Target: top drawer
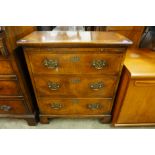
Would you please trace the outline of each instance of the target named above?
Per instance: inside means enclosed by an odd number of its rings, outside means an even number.
[[[124,53],[120,52],[106,53],[97,53],[91,52],[89,53],[85,51],[82,54],[81,50],[79,53],[71,51],[67,53],[59,53],[43,51],[39,52],[39,51],[34,52],[29,50],[28,54],[28,58],[29,58],[32,71],[35,74],[112,74],[116,75],[119,72],[121,63],[122,63],[124,57]]]

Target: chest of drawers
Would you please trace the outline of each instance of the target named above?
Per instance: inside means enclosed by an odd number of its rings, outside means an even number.
[[[0,117],[7,118],[16,118],[25,119],[28,123],[30,125],[36,125],[36,120],[35,111],[34,107],[32,103],[32,99],[28,90],[24,76],[22,71],[23,71],[21,67],[17,62],[17,57],[15,53],[16,49],[17,49],[16,40],[17,34],[19,35],[20,34],[27,31],[30,27],[19,27],[16,31],[15,27],[5,27],[5,31],[4,29],[0,34]],[[22,28],[22,32],[21,31]]]
[[[41,31],[43,32],[34,32],[20,40],[16,43],[23,46],[25,56],[32,82],[40,112],[40,119],[41,123],[48,123],[48,118],[61,117],[96,117],[101,118],[102,122],[109,122],[111,118],[111,112],[116,91],[127,47],[132,43],[130,40],[116,33],[108,32],[83,32],[59,31],[47,32]]]

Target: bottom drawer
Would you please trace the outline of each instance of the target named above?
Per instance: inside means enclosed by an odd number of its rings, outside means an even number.
[[[0,100],[0,114],[26,114],[26,107],[24,105],[24,100]]]
[[[104,98],[98,99],[94,98],[88,99],[80,98],[76,99],[72,98],[68,99],[64,98],[60,99],[54,99],[40,98],[38,103],[40,111],[41,114],[52,115],[89,115],[100,115],[110,113],[110,112],[112,101],[111,99],[102,99]]]

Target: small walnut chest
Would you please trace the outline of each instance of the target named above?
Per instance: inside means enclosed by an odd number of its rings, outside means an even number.
[[[93,117],[100,118],[104,122],[109,122],[111,119],[111,112],[116,91],[120,76],[127,47],[132,43],[130,40],[119,34],[111,32],[93,32],[71,31],[42,31],[38,32],[36,31],[20,40],[17,43],[23,47],[28,68],[31,78],[39,109],[40,111],[40,121],[43,123],[48,123],[48,118],[61,117]]]

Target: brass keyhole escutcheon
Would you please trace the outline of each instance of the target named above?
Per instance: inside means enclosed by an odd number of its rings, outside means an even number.
[[[77,62],[81,61],[80,60],[80,57],[78,56],[74,56],[70,58],[70,61],[74,63]]]
[[[81,82],[81,80],[77,78],[74,78],[70,80],[72,82],[70,83],[77,84]]]
[[[80,100],[79,102],[79,99],[73,99],[70,101],[74,104],[79,104]]]

